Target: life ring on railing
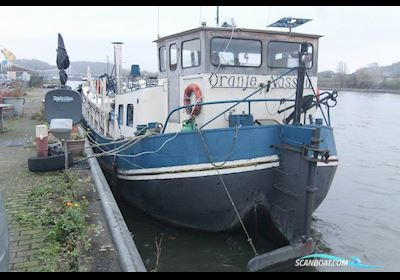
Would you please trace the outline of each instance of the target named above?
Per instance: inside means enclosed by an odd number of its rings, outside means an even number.
[[[195,99],[196,97],[194,104],[201,103],[202,103],[203,99],[201,90],[199,86],[193,83],[188,85],[185,89],[184,94],[184,106],[187,106],[191,104],[191,97],[194,92],[195,95]],[[186,112],[191,116],[196,116],[199,114],[201,110],[201,106],[198,105],[186,108]]]

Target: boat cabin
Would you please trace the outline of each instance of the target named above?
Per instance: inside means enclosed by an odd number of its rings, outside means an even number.
[[[318,41],[321,36],[295,33],[225,27],[202,27],[160,38],[153,42],[157,43],[158,65],[158,82],[149,87],[140,87],[128,92],[117,94],[112,101],[97,102],[97,104],[112,104],[112,110],[98,118],[93,114],[92,118],[99,130],[114,138],[132,136],[138,133],[138,129],[150,123],[161,123],[164,127],[163,132],[171,132],[184,131],[188,122],[191,128],[206,125],[204,129],[226,128],[237,124],[234,120],[247,120],[239,124],[246,125],[280,123],[284,122],[292,110],[282,110],[294,104],[297,80],[297,70],[290,72],[284,78],[272,83],[269,90],[263,90],[247,101],[229,109],[235,103],[298,65],[300,48],[303,42],[308,44],[307,54],[303,57],[312,86],[317,89]],[[304,96],[312,94],[310,82],[306,79],[304,85]],[[218,114],[228,109],[226,113],[214,119]],[[198,103],[202,105],[186,107]],[[98,126],[96,119],[100,119]]]
[[[307,66],[309,72],[314,76],[317,72],[318,56],[318,39],[322,36],[294,33],[236,28],[221,28],[201,27],[161,38],[155,41],[157,43],[159,63],[159,77],[165,77],[169,78],[176,72],[181,76],[203,73],[212,73],[216,71],[221,74],[275,75],[283,72],[283,70],[297,66],[299,49],[301,42],[309,42],[311,56]]]
[[[308,56],[306,61],[307,71],[312,78],[313,85],[316,89],[317,77],[318,53],[318,39],[322,36],[294,33],[237,28],[222,28],[200,27],[156,40],[158,53],[159,71],[159,78],[168,84],[168,112],[183,105],[183,94],[188,85],[194,83],[202,90],[203,102],[213,102],[240,99],[263,84],[297,66],[299,61],[299,52],[301,44],[306,41],[309,45]],[[288,98],[294,94],[296,86],[296,70],[283,79],[272,85],[272,90],[264,98]],[[278,104],[260,104],[252,104],[254,108],[253,113],[259,118],[273,118],[268,110],[275,112]],[[204,112],[196,117],[198,123],[202,123],[230,104],[203,107]],[[185,116],[185,111],[171,115],[170,122],[180,123]],[[228,123],[223,118],[215,121],[211,127],[223,127]],[[240,104],[235,108],[237,113],[247,112],[246,104]],[[306,80],[306,88],[311,87]],[[275,121],[283,121],[279,116]],[[285,93],[289,92],[289,97]]]

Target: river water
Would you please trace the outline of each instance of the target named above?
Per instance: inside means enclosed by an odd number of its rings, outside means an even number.
[[[339,92],[338,104],[331,112],[332,125],[334,129],[339,159],[339,166],[328,196],[314,214],[313,231],[319,242],[318,252],[329,254],[348,259],[355,256],[364,264],[384,267],[373,271],[400,271],[400,130],[399,126],[400,108],[400,94]],[[248,260],[254,256],[242,231],[216,234],[182,229],[161,223],[126,205],[124,201],[117,198],[129,228],[134,234],[135,242],[148,270],[153,270],[156,266],[158,271],[245,271]],[[296,268],[292,262],[277,269],[287,271],[360,271],[360,268],[341,267]],[[259,253],[273,249],[272,245],[255,238]],[[157,263],[155,239],[159,240],[162,236],[161,251]]]
[[[347,258],[355,255],[365,264],[385,267],[376,271],[400,271],[400,133],[399,120],[400,94],[368,93],[342,92],[339,97],[338,104],[333,110],[332,120],[335,133],[337,147],[340,163],[328,196],[314,215],[318,219],[314,226],[321,235],[325,243],[331,250],[330,254]],[[344,268],[325,268],[322,270],[342,271]]]

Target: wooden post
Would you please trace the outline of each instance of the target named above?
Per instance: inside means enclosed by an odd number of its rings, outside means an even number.
[[[68,140],[66,139],[62,141],[64,146],[65,160],[65,170],[68,170],[69,165],[68,162],[69,161],[68,156],[68,142],[67,144]]]

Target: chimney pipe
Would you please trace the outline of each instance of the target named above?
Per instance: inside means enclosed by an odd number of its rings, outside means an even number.
[[[121,94],[122,84],[122,60],[121,45],[124,43],[122,42],[112,42],[112,43],[114,46],[114,55],[115,71],[116,81],[116,94]]]

